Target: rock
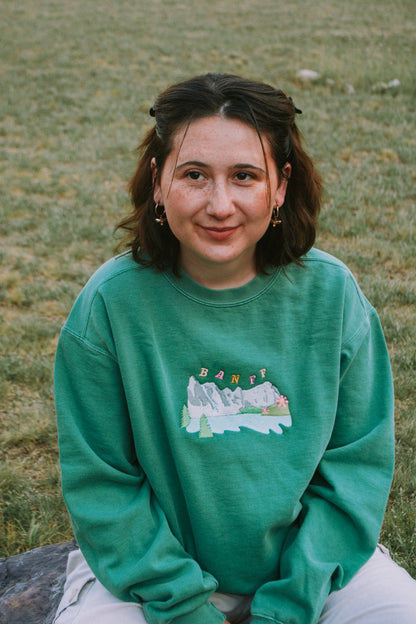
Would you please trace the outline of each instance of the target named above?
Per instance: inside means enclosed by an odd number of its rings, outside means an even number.
[[[346,93],[350,95],[351,95],[355,94],[355,89],[353,85],[349,83],[344,83],[344,88]]]
[[[296,75],[296,77],[303,82],[311,82],[316,81],[320,79],[320,74],[313,70],[305,69],[301,69]]]
[[[372,92],[380,93],[384,93],[390,90],[391,90],[395,93],[399,86],[400,88],[400,82],[398,79],[393,79],[387,83],[383,82],[380,82],[372,86]]]
[[[20,555],[0,559],[0,624],[51,624],[63,592],[67,559],[70,551],[76,549],[77,545],[75,541],[70,541],[38,548]]]
[[[395,88],[400,86],[400,81],[398,79],[394,79],[387,83],[387,88]]]

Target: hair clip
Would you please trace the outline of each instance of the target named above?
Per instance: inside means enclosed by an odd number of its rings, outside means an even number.
[[[156,115],[154,107],[152,106],[149,110],[149,112],[150,116],[155,117]]]
[[[296,114],[302,114],[302,110],[298,109],[295,105],[293,101],[292,97],[288,96],[290,97],[288,98],[291,102],[293,106],[294,110]]]

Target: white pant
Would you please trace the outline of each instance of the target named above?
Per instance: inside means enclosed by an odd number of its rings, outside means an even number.
[[[363,566],[346,587],[329,595],[318,624],[416,624],[416,583],[406,571],[393,562],[385,548],[380,545],[368,562]],[[142,609],[137,603],[121,601],[110,594],[94,576],[80,551],[76,550],[69,554],[67,570],[67,578],[62,599],[53,624],[90,624],[94,622],[101,624],[147,624]],[[250,598],[229,594],[214,593],[210,599],[220,611],[227,614],[248,602]]]

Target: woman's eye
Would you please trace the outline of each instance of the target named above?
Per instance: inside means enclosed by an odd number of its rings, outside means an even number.
[[[247,172],[238,172],[236,175],[237,180],[242,181],[247,181],[253,179],[253,175]]]
[[[202,174],[198,171],[190,171],[185,175],[190,179],[196,181],[200,180],[202,178]]]

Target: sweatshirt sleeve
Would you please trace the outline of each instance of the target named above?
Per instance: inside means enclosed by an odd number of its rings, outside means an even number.
[[[200,567],[185,551],[170,529],[166,518],[136,457],[119,366],[113,349],[108,346],[111,342],[111,330],[98,327],[94,344],[74,312],[59,339],[55,367],[55,393],[58,424],[63,493],[71,518],[76,538],[87,561],[97,577],[112,594],[123,600],[142,603],[146,620],[151,624],[221,624],[225,618],[208,599],[217,587],[217,581]],[[83,306],[79,303],[76,310]]]
[[[393,392],[390,365],[384,338],[376,313],[363,298],[367,320],[344,345],[341,354],[338,405],[335,423],[330,440],[312,480],[301,501],[302,511],[297,523],[292,528],[286,540],[280,561],[279,580],[262,585],[256,593],[252,604],[253,624],[279,623],[316,624],[329,593],[345,586],[372,554],[376,547],[391,483],[394,459],[393,408]]]

